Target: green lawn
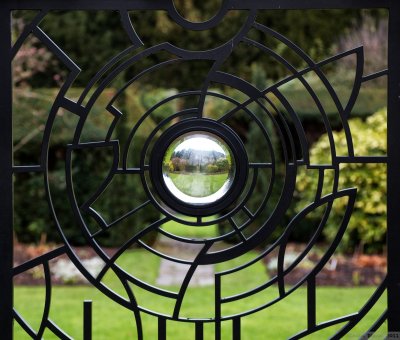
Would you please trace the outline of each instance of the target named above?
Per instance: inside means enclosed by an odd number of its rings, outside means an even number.
[[[93,339],[136,339],[136,329],[132,313],[106,297],[96,289],[88,286],[58,286],[53,288],[50,317],[54,321],[75,339],[82,339],[82,317],[83,301],[88,299],[93,301]],[[269,308],[242,319],[243,339],[253,340],[276,339],[284,339],[306,328],[306,288],[300,288],[288,297]],[[317,291],[317,322],[321,322],[357,311],[367,300],[374,290],[374,287],[341,288],[335,287],[319,287]],[[155,284],[159,268],[160,258],[142,249],[134,249],[127,252],[116,261],[120,267],[143,281]],[[36,330],[40,322],[44,296],[44,287],[32,287],[16,286],[15,291],[15,307],[32,326]],[[267,277],[264,265],[259,261],[255,264],[235,274],[224,276],[221,283],[224,296],[236,295],[266,281]],[[181,315],[195,317],[209,317],[213,315],[214,287],[189,287],[182,306]],[[222,311],[223,315],[230,315],[256,307],[277,297],[278,293],[275,286],[253,297],[223,305]],[[171,313],[174,306],[174,300],[160,297],[134,286],[135,297],[140,305],[164,313]],[[190,237],[211,237],[216,235],[216,227],[190,227],[171,222],[165,227],[168,231]],[[193,338],[194,332],[193,324],[188,323],[167,322],[168,339],[177,340],[188,340]],[[369,328],[384,309],[386,296],[384,296],[362,324],[347,339],[357,339]],[[157,339],[157,319],[142,313],[145,339]],[[256,256],[257,252],[250,252],[240,257],[215,266],[216,271],[223,271],[247,262]],[[126,294],[118,279],[111,274],[107,274],[103,282],[120,295],[125,296]],[[326,339],[340,328],[337,326],[306,339]],[[231,339],[231,322],[222,323],[223,339]],[[210,324],[205,326],[205,339],[214,339],[214,329]],[[15,322],[15,339],[29,339]],[[52,334],[46,333],[44,339],[57,339]],[[177,292],[179,287],[162,287]]]
[[[136,339],[134,320],[131,313],[106,297],[94,288],[83,286],[77,287],[54,287],[50,317],[76,339],[81,339],[82,301],[86,299],[93,300],[94,339]],[[302,288],[270,308],[245,318],[242,322],[243,339],[284,339],[304,328],[306,324],[306,291]],[[353,312],[359,308],[366,301],[373,291],[371,287],[349,288],[321,287],[317,293],[319,322]],[[15,305],[20,313],[35,327],[39,324],[44,294],[44,287],[15,287]],[[154,256],[149,257],[144,250],[132,250],[119,259],[119,265],[146,281],[154,283],[157,276],[159,260]],[[197,316],[207,316],[212,309],[213,291],[212,287],[198,287],[188,289],[188,297],[182,307],[182,313]],[[234,294],[253,286],[255,281],[265,279],[265,272],[261,264],[257,264],[244,273],[229,278],[222,283],[226,295]],[[135,290],[139,304],[167,313],[174,306],[170,301],[166,301],[141,290]],[[276,290],[272,289],[255,299],[236,303],[223,309],[224,313],[230,314],[241,310],[245,310],[276,296]],[[193,325],[169,322],[167,325],[169,338],[175,340],[185,340],[193,338],[187,335],[194,332]],[[156,318],[143,314],[143,325],[147,339],[156,339]],[[384,308],[384,299],[380,300],[378,305],[369,316],[363,330],[368,328]],[[222,270],[249,260],[254,254],[250,253],[243,259],[238,259],[226,264],[217,266],[217,270]],[[122,291],[117,280],[110,276],[104,280],[108,285],[117,291]],[[231,326],[229,322],[223,324],[223,339],[230,339]],[[326,339],[337,327],[329,331],[325,331],[310,339]],[[15,329],[15,339],[28,339],[16,324]],[[206,339],[213,338],[213,330],[211,326],[205,326]],[[353,334],[360,336],[363,331],[357,328]],[[44,339],[56,339],[50,334],[46,334]],[[179,287],[167,287],[168,289],[176,291]]]
[[[76,339],[81,339],[82,299],[93,299],[94,339],[135,339],[135,327],[131,313],[103,296],[101,293],[88,287],[55,287],[53,293],[53,302],[51,318],[67,331]],[[255,314],[243,320],[243,339],[284,339],[305,327],[304,315],[306,311],[304,300],[305,292],[302,288],[299,292],[271,308]],[[352,306],[360,306],[372,292],[372,288],[321,288],[317,297],[325,302],[319,311],[319,321],[338,316],[352,310]],[[40,308],[44,289],[28,287],[17,287],[15,293],[16,305],[25,304],[19,309],[28,320],[32,320],[32,325],[38,325],[40,314]],[[176,340],[187,340],[193,338],[187,334],[195,332],[190,324],[167,323],[169,339]],[[143,326],[148,340],[156,339],[157,330],[155,318],[143,315]],[[197,288],[197,307],[202,306],[202,295],[211,293],[209,288]],[[15,339],[29,339],[16,324],[15,331]],[[223,326],[224,334],[223,339],[230,339],[230,324],[226,322]],[[332,332],[324,331],[311,339],[327,339]],[[370,316],[364,326],[366,330],[368,325],[372,325],[374,318],[379,314],[375,312]],[[205,327],[206,339],[211,339],[213,332],[212,327]],[[354,340],[362,335],[362,330],[354,331]],[[47,334],[44,339],[57,339],[53,335]],[[379,305],[381,310],[385,307],[382,300]]]
[[[196,197],[203,197],[208,196],[218,191],[224,184],[227,179],[228,179],[229,173],[206,174],[198,173],[170,173],[169,175],[171,179],[177,188],[182,192],[191,196]]]
[[[82,320],[82,300],[87,299],[93,300],[94,339],[136,339],[135,327],[131,313],[110,300],[103,297],[101,293],[88,287],[55,287],[53,293],[53,301],[51,317],[72,336],[77,339],[81,338]],[[246,318],[242,321],[243,339],[285,339],[305,327],[304,315],[306,311],[305,300],[305,290],[301,289],[294,295],[270,308]],[[372,294],[372,288],[321,288],[317,298],[324,302],[318,312],[319,321],[336,317],[352,310],[350,305],[359,306]],[[40,287],[17,287],[15,293],[16,305],[26,304],[19,309],[28,320],[32,320],[32,325],[38,325],[40,317],[40,306],[44,292]],[[190,324],[168,323],[169,340],[184,340],[193,339],[187,335],[194,332]],[[148,339],[157,339],[157,322],[155,318],[143,315],[143,325]],[[211,288],[197,288],[193,300],[197,299],[197,303],[201,303],[204,295],[211,294]],[[224,335],[222,339],[230,339],[230,324],[226,322],[223,326]],[[17,325],[15,331],[15,339],[28,339]],[[331,334],[333,330],[321,332],[312,339],[325,339]],[[378,315],[377,311],[367,318],[364,330],[371,324]],[[206,339],[211,339],[213,332],[212,327],[206,327]],[[362,335],[362,330],[358,329],[353,332],[355,339]],[[56,339],[50,333],[44,339]],[[380,300],[380,310],[384,309],[384,302]]]
[[[161,227],[165,230],[178,236],[192,238],[196,238],[201,239],[210,238],[218,236],[218,229],[217,225],[201,226],[200,227],[196,226],[189,226],[184,224],[176,223],[175,221],[171,221],[166,223]],[[217,218],[217,216],[212,216],[210,217],[203,218],[204,222]],[[186,218],[187,220],[193,222],[197,220],[194,218]]]

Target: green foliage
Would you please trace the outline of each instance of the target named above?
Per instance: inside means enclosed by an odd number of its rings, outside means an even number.
[[[217,171],[224,172],[228,171],[230,165],[228,159],[224,158],[220,158],[216,160]]]
[[[251,111],[257,116],[267,132],[269,138],[271,142],[272,148],[275,155],[276,173],[275,182],[275,187],[283,187],[284,169],[281,161],[281,146],[278,141],[279,139],[276,129],[271,119],[267,115],[261,107],[258,106]],[[258,124],[253,120],[250,124],[248,130],[246,146],[249,158],[251,162],[262,162],[271,161],[269,154],[270,150],[264,148],[264,144],[261,142],[266,139]],[[258,171],[258,177],[251,201],[256,202],[261,202],[270,184],[271,176],[270,170],[267,169],[263,170]],[[252,64],[252,77],[254,84],[258,87],[264,86],[266,81],[266,75],[263,69],[257,64]],[[271,195],[270,201],[275,203],[279,200],[280,194],[279,190],[274,190]],[[264,212],[265,217],[269,215],[271,209],[267,208]],[[250,203],[250,208],[257,209],[257,203],[253,208]]]
[[[384,211],[386,202],[384,170],[380,164],[372,165],[342,164],[343,175],[340,179],[340,187],[351,187],[355,185],[361,188],[372,188],[367,190],[359,190],[356,209],[350,224],[350,233],[346,234],[344,250],[349,250],[364,242],[368,249],[378,249],[383,242],[385,235],[385,218]],[[42,134],[48,111],[56,93],[56,89],[38,90],[26,94],[27,89],[16,89],[14,112],[15,165],[38,164]],[[43,187],[43,177],[39,174],[18,174],[15,183],[15,229],[18,239],[25,242],[38,242],[44,234],[49,240],[58,241],[58,234],[50,216]],[[66,112],[61,112],[55,123],[49,154],[49,168],[56,211],[62,211],[60,224],[69,226],[68,217],[69,204],[65,199],[65,191],[64,168],[60,166],[65,156],[65,144],[76,124],[76,117]],[[386,130],[384,111],[380,111],[365,121],[354,119],[350,121],[356,153],[360,155],[375,155],[385,154],[386,147],[385,140]],[[88,153],[75,159],[73,173],[80,173],[74,180],[77,181],[77,196],[83,196],[94,188],[104,176],[110,163],[111,154],[92,154]],[[144,200],[143,194],[134,188],[142,187],[137,178],[129,175],[125,182],[119,179],[117,187],[131,188],[135,195],[118,191],[110,192],[108,198],[97,202],[96,206],[109,222],[117,218],[119,213],[127,211]],[[161,98],[169,94],[167,90],[131,90],[127,92],[126,103],[129,111],[139,115]],[[265,149],[261,147],[260,140],[264,137],[254,121],[246,131],[245,139],[250,160],[265,160]],[[315,186],[317,179],[306,174],[301,174],[298,181],[298,196],[300,200],[296,207],[301,207],[311,202],[313,198],[306,195]],[[127,221],[117,232],[106,235],[103,240],[107,245],[115,245],[128,237],[132,232],[132,222]],[[86,137],[92,140],[103,133],[109,127],[103,119],[93,119],[86,122]],[[329,149],[325,136],[312,149],[312,158],[328,161]],[[268,185],[270,180],[269,175],[261,171],[255,192],[252,198],[255,202],[259,201],[256,196],[261,194]],[[211,118],[214,112],[220,112],[229,109],[220,107],[226,103],[210,97],[207,106],[207,115]],[[346,147],[343,132],[334,132],[338,154],[345,154]],[[260,109],[255,111],[271,133],[270,137],[277,150],[279,150],[270,122]],[[135,226],[143,225],[156,216],[154,211],[148,211],[144,217],[140,214],[135,215]],[[77,244],[83,243],[79,230],[67,227],[68,236]],[[253,74],[260,84],[265,80],[265,75],[255,63]],[[123,139],[123,135],[131,124],[129,120],[119,128],[119,136]],[[166,117],[177,109],[176,102],[162,109],[167,111]],[[105,103],[101,103],[92,109],[100,116]],[[334,234],[334,229],[328,225],[324,235],[328,238]],[[283,169],[278,168],[277,180],[281,181],[284,176]],[[274,191],[270,200],[277,200],[280,192]],[[141,134],[147,134],[153,128],[151,123]],[[226,164],[219,164],[218,172],[225,168]],[[72,98],[80,91],[70,93]],[[301,240],[303,235],[298,234],[296,239]],[[112,89],[105,99],[113,95]],[[327,181],[331,180],[327,171]],[[305,223],[304,230],[310,227]],[[339,210],[344,207],[335,205]],[[156,115],[155,120],[162,119]],[[170,167],[175,169],[171,161]],[[90,164],[97,166],[89,168]]]
[[[130,46],[131,42],[122,27],[118,12],[108,11],[58,11],[49,13],[41,24],[41,28],[81,67],[82,72],[76,82],[77,86],[86,85],[91,77],[113,56]],[[337,36],[349,30],[362,15],[360,10],[310,10],[301,12],[297,10],[285,11],[258,11],[257,22],[270,27],[286,36],[300,46],[313,58],[320,60],[330,55],[332,45],[336,42]],[[165,11],[134,11],[130,13],[135,29],[147,48],[166,41],[180,47],[191,50],[212,49],[230,40],[240,30],[248,15],[246,11],[233,11],[228,13],[220,25],[212,29],[201,31],[188,31],[172,21]],[[205,76],[210,68],[210,64],[205,63],[195,68],[187,67],[169,67],[162,70],[157,80],[157,87],[190,88]],[[268,57],[258,50],[245,47],[237,49],[223,67],[225,71],[244,76],[251,76],[251,64],[256,60],[262,65],[268,65]],[[218,11],[221,1],[191,1],[177,1],[178,10],[191,20],[199,21],[211,17]],[[295,67],[302,67],[304,62],[299,58],[285,45],[276,39],[267,38],[258,31],[253,30],[250,36],[260,41],[267,43],[269,48],[277,51]],[[286,74],[285,68],[280,65],[266,69],[269,78],[276,80]],[[13,13],[15,18],[24,18],[27,23],[32,19],[32,12],[17,11]],[[34,79],[35,85],[52,86],[52,82],[43,77]],[[143,67],[149,67],[154,61],[151,57],[143,61]],[[332,20],[333,16],[335,21],[334,34],[332,34]],[[378,12],[371,12],[374,17],[380,16]],[[296,26],[293,30],[293,22]]]
[[[208,164],[206,167],[207,172],[210,173],[214,173],[218,172],[218,166],[214,164]]]
[[[363,90],[363,91],[358,98],[356,107],[351,113],[351,118],[366,118],[381,108],[387,97],[387,91],[383,88],[368,88]],[[291,102],[296,109],[296,113],[303,122],[308,122],[313,123],[318,122],[322,122],[322,117],[311,97],[305,96],[303,92],[293,89],[284,91],[288,99],[289,97]],[[337,109],[332,105],[327,105],[327,111],[326,113],[333,128],[337,128],[341,126],[340,117],[337,112]],[[329,94],[324,90],[320,89],[316,89],[315,92],[321,102],[326,103],[331,101]],[[340,99],[347,91],[347,87],[343,87],[337,92]]]
[[[385,242],[386,232],[386,168],[381,164],[353,164],[349,163],[340,165],[339,189],[357,187],[357,196],[354,210],[342,246],[344,251],[349,251],[360,245],[364,245],[366,251],[380,250]],[[352,134],[356,155],[367,156],[381,156],[386,154],[387,146],[386,134],[387,130],[386,123],[386,110],[382,109],[364,121],[360,119],[354,119],[350,121],[350,127]],[[297,195],[300,199],[297,205],[299,209],[312,202],[318,180],[317,176],[312,176],[306,171],[302,171],[297,179]],[[333,206],[333,211],[324,232],[326,238],[331,239],[335,236],[337,229],[347,205],[347,200],[337,200]],[[311,158],[317,160],[319,164],[330,163],[330,146],[327,136],[325,135],[311,148]],[[344,131],[334,132],[336,151],[338,155],[347,155],[347,146]],[[333,173],[325,171],[324,188],[332,188],[333,180]],[[314,214],[310,214],[305,221],[309,226],[313,225],[318,217]]]
[[[15,165],[34,165],[39,163],[44,126],[48,117],[48,112],[57,93],[57,89],[40,89],[32,91],[27,88],[23,89],[15,89],[14,118],[14,159]],[[45,190],[45,182],[41,173],[24,173],[15,175],[14,191],[15,211],[15,233],[18,240],[22,242],[38,242],[45,239],[55,242],[60,242],[57,228],[50,213]],[[60,224],[68,238],[75,244],[84,244],[84,239],[80,230],[72,219],[70,202],[66,193],[65,169],[66,145],[71,142],[71,136],[75,129],[77,121],[76,116],[64,110],[60,110],[54,123],[49,152],[48,171],[53,204]],[[113,221],[147,200],[144,190],[138,190],[143,187],[139,176],[116,176],[105,193],[95,204],[95,209],[99,211],[108,223]],[[72,171],[76,198],[81,203],[89,194],[94,192],[107,175],[114,156],[111,149],[102,150],[87,152],[82,151],[73,153]],[[127,219],[120,223],[116,229],[104,234],[100,241],[105,246],[114,246],[119,245],[131,236],[139,229],[144,227],[159,217],[159,212],[154,209],[146,209],[145,213],[134,215],[135,220]],[[85,129],[85,138],[89,140],[98,140],[108,129],[107,120],[95,118],[86,120]],[[114,90],[107,90],[106,96],[102,97],[92,111],[93,115],[102,117],[103,109],[107,103],[107,98],[113,95]],[[127,126],[119,126],[119,137],[127,139],[123,135],[129,131]],[[90,228],[94,224],[90,217],[84,216]],[[78,95],[79,89],[68,94],[73,98]],[[139,103],[136,107],[142,111],[144,110]],[[146,136],[140,134],[139,139],[143,140]]]

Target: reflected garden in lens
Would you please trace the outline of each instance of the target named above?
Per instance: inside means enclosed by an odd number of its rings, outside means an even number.
[[[235,161],[229,146],[220,138],[214,134],[202,131],[193,131],[178,137],[170,144],[165,153],[163,160],[163,179],[167,188],[173,196],[186,203],[198,205],[210,204],[222,198],[229,190],[233,182],[235,175]]]

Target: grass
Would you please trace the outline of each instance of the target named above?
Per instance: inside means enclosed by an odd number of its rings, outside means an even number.
[[[208,196],[218,191],[224,184],[227,179],[228,179],[229,173],[208,174],[196,173],[170,173],[169,175],[171,179],[177,188],[182,192],[191,196],[196,197],[203,197]]]
[[[136,328],[132,312],[120,306],[95,288],[88,286],[54,286],[52,293],[50,318],[75,339],[82,339],[83,300],[93,300],[93,339],[137,339]],[[250,340],[267,339],[285,339],[306,328],[307,322],[307,308],[306,304],[307,292],[305,288],[300,288],[291,295],[268,308],[242,319],[242,338]],[[364,304],[374,291],[373,287],[342,288],[334,287],[318,287],[317,292],[317,322],[321,322],[355,312]],[[127,252],[119,258],[118,265],[125,270],[143,281],[155,284],[158,273],[160,260],[157,256],[150,254],[144,249],[134,249]],[[40,323],[45,291],[43,287],[34,287],[16,286],[15,291],[15,308],[36,330]],[[222,278],[222,288],[223,296],[235,295],[266,281],[267,277],[264,265],[259,261],[245,270]],[[214,311],[214,287],[189,287],[182,306],[181,315],[195,317],[211,317]],[[252,297],[223,305],[222,310],[223,315],[230,315],[256,307],[277,297],[278,292],[275,286]],[[164,313],[171,313],[174,307],[174,300],[160,297],[133,286],[136,299],[140,305]],[[190,323],[167,322],[168,339],[177,340],[194,339],[194,326]],[[189,227],[170,222],[166,227],[170,232],[186,234],[197,232],[189,237],[213,237],[217,231],[203,227]],[[353,331],[353,336],[345,339],[357,339],[370,327],[385,308],[385,296],[383,296],[367,317],[364,323]],[[157,339],[157,319],[142,312],[142,319],[145,339]],[[258,253],[250,252],[225,263],[217,264],[215,268],[217,272],[238,266],[251,260]],[[103,281],[106,285],[122,296],[127,296],[118,278],[110,273],[106,275]],[[336,326],[306,339],[326,339],[341,327]],[[231,322],[222,322],[222,339],[231,339]],[[215,335],[212,324],[205,324],[205,339],[213,339]],[[15,339],[29,339],[16,322],[15,324]],[[48,332],[44,334],[45,339],[57,339],[52,333]],[[179,286],[161,287],[177,293]]]
[[[49,317],[76,339],[82,339],[82,300],[87,299],[93,300],[93,339],[136,339],[136,334],[133,316],[130,312],[105,297],[98,291],[88,287],[54,287],[52,309]],[[244,319],[242,326],[244,339],[285,339],[302,329],[306,326],[305,320],[306,308],[304,301],[305,289],[300,289],[297,293],[272,307]],[[319,321],[338,316],[361,305],[372,293],[373,288],[338,288],[328,287],[320,289],[318,298],[324,301],[323,307],[319,311]],[[15,297],[17,305],[24,304],[19,310],[34,325],[38,325],[40,314],[40,308],[43,295],[43,289],[39,287],[16,287]],[[193,339],[188,334],[194,334],[194,330],[191,324],[183,324],[168,322],[168,339],[179,340]],[[143,325],[147,339],[157,339],[157,319],[143,314]],[[202,305],[202,295],[211,293],[209,288],[197,288],[197,307]],[[224,334],[223,339],[230,339],[230,323],[223,323]],[[15,339],[28,339],[16,324],[15,326]],[[324,331],[312,339],[327,339],[332,332]],[[212,338],[213,332],[212,327],[206,327],[206,339]],[[372,324],[378,313],[373,313],[368,319],[365,326]],[[354,333],[354,340],[362,335],[362,330],[357,329]],[[57,339],[49,333],[44,339]],[[383,311],[384,305],[382,300],[379,305]]]
[[[136,339],[136,329],[132,313],[120,306],[94,288],[86,286],[72,287],[59,286],[53,288],[52,304],[50,318],[77,340],[82,338],[82,301],[86,299],[93,300],[93,339]],[[290,296],[269,308],[243,319],[242,324],[244,339],[285,339],[306,327],[306,290],[301,288]],[[360,308],[372,293],[374,289],[370,287],[348,288],[322,287],[317,290],[317,306],[319,322],[353,312]],[[43,305],[44,287],[15,287],[15,307],[36,328],[39,324]],[[130,251],[120,258],[119,265],[126,270],[131,272],[145,281],[154,283],[157,276],[159,260],[154,256],[149,257],[144,249]],[[182,314],[205,316],[212,314],[213,287],[194,287],[188,289],[188,297],[182,307]],[[225,295],[231,295],[254,286],[256,280],[265,279],[265,272],[261,264],[258,264],[245,273],[228,278],[223,284]],[[173,306],[172,302],[139,289],[135,291],[139,304],[165,312],[170,311]],[[223,312],[229,314],[248,309],[276,296],[277,292],[273,289],[251,300],[244,300],[223,308]],[[179,340],[191,339],[194,329],[191,324],[168,322],[168,339]],[[143,326],[147,339],[157,339],[157,319],[143,313]],[[369,316],[366,325],[371,325],[384,308],[385,302],[381,299],[376,310]],[[111,276],[105,277],[105,283],[117,291],[123,293],[118,280]],[[223,339],[230,339],[231,325],[228,321],[223,326]],[[28,339],[16,323],[15,328],[15,339]],[[231,263],[217,266],[218,271],[241,263],[239,258]],[[323,339],[328,337],[337,327],[330,331],[324,331],[312,339]],[[210,325],[205,327],[206,339],[213,339],[213,329]],[[45,335],[45,339],[57,339],[50,333]],[[243,261],[248,261],[254,254],[249,253]],[[177,292],[178,287],[167,287],[166,288]],[[358,336],[362,335],[362,330],[354,330]]]
[[[210,238],[218,236],[218,229],[217,225],[203,226],[199,227],[195,226],[190,226],[172,221],[163,224],[162,228],[167,231],[178,236],[201,239]],[[203,221],[207,221],[215,218],[218,216],[212,216],[207,218],[203,218]],[[195,218],[185,218],[189,221],[195,221]]]

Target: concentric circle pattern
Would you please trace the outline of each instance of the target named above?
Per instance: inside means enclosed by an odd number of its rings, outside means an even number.
[[[284,267],[284,250],[291,231],[308,209],[314,210],[326,204],[328,214],[335,196],[327,196],[316,201],[293,219],[283,232],[277,232],[289,209],[293,197],[299,165],[310,165],[307,140],[294,110],[287,98],[280,92],[280,86],[294,79],[302,81],[308,91],[312,91],[302,77],[302,71],[263,91],[235,75],[222,72],[214,66],[204,80],[203,87],[193,91],[173,93],[152,106],[131,124],[132,128],[123,145],[118,137],[118,122],[131,114],[118,107],[118,100],[132,86],[146,76],[151,78],[156,69],[177,63],[182,67],[190,67],[192,58],[215,59],[217,65],[227,58],[225,53],[226,45],[221,45],[217,53],[181,51],[170,45],[148,47],[122,63],[115,62],[112,72],[101,82],[89,100],[68,150],[68,162],[73,162],[80,149],[112,151],[115,157],[109,173],[89,199],[80,205],[72,195],[70,201],[77,220],[93,248],[106,264],[95,280],[101,280],[107,274],[117,275],[123,286],[128,282],[155,294],[175,301],[169,312],[169,317],[178,319],[193,318],[212,320],[231,318],[230,314],[211,310],[209,315],[183,314],[180,310],[193,275],[202,266],[229,263],[268,241],[273,245],[260,256],[264,257],[276,249],[280,252],[277,275],[259,286],[219,299],[216,304],[225,305],[254,295],[272,285],[278,284],[281,293],[278,301],[294,290],[285,288],[284,278],[306,255],[310,248],[305,250],[289,268]],[[131,246],[142,245],[152,254],[168,261],[180,263],[187,266],[187,273],[179,291],[169,291],[150,282],[144,281],[129,269],[118,266],[118,260]],[[86,123],[96,102],[106,88],[113,87],[113,80],[143,60],[162,52],[176,57],[141,70],[116,93],[105,109],[114,116],[105,141],[82,141]],[[113,184],[116,176],[140,176],[144,191],[149,199],[109,223],[104,216],[108,213],[94,209],[96,200],[107,194],[107,187]],[[201,150],[212,150],[215,164],[219,158],[229,164],[222,174],[223,185],[206,189],[204,181],[199,187],[206,190],[206,194],[196,192],[195,187],[186,188],[185,170],[180,167],[185,161],[199,177],[207,172],[207,166],[213,165],[210,159],[201,164],[186,156],[178,156],[178,152],[191,149],[197,153]],[[148,225],[132,229],[132,234],[112,258],[106,255],[99,237],[129,216],[140,214],[143,208],[158,209],[160,217]],[[189,259],[155,249],[145,238],[154,235],[169,239],[177,244],[201,246],[197,256]],[[166,227],[169,221],[175,221],[189,228],[207,227],[217,224],[223,227],[218,235],[202,238],[189,238],[171,231]],[[141,129],[151,122],[156,112],[167,112],[167,106],[177,99],[184,103],[198,103],[194,107],[187,104],[172,114],[164,115],[142,143],[137,142]],[[235,119],[245,119],[258,134],[257,147],[262,152],[250,155],[238,125],[234,124]],[[250,12],[246,29],[252,27],[264,34],[274,36],[309,63],[309,59],[301,49],[292,46],[286,38],[266,27],[254,22],[254,13]],[[231,107],[227,111],[213,117],[205,117],[204,106],[209,97]],[[262,52],[270,53],[263,46],[247,37],[247,30],[243,28],[229,44],[229,50],[244,41],[258,47]],[[242,268],[226,266],[227,271],[215,275],[216,295],[219,289],[224,290],[223,279],[249,266],[251,261]],[[246,100],[242,102],[212,90],[211,84],[223,86],[240,93]],[[159,315],[165,315],[140,300],[138,306],[127,300],[122,303],[132,309],[138,308]],[[349,197],[349,211],[355,193],[350,189],[334,194],[339,197]],[[272,302],[260,301],[256,309],[235,311],[235,315],[246,315]],[[67,186],[71,194],[76,190],[67,166]],[[117,301],[121,299],[113,290],[104,285],[108,295]],[[96,232],[90,232],[89,223],[93,224],[94,219],[98,225]],[[316,269],[299,281],[299,285],[316,273]],[[313,71],[324,80],[324,75],[317,70]],[[337,246],[333,244],[329,251],[333,252]],[[344,218],[343,229],[347,222]]]
[[[315,323],[316,277],[334,254],[347,228],[356,200],[356,188],[340,188],[341,165],[345,163],[370,162],[383,163],[379,158],[355,158],[352,135],[348,120],[363,82],[373,78],[362,75],[363,49],[358,47],[322,61],[315,61],[300,47],[278,32],[256,21],[258,0],[243,11],[248,17],[233,37],[210,50],[198,51],[192,46],[185,49],[166,42],[150,47],[134,29],[127,10],[119,9],[122,23],[133,45],[101,67],[77,100],[67,99],[67,91],[81,71],[37,26],[45,14],[39,14],[33,27],[36,35],[66,66],[70,73],[51,110],[44,132],[41,169],[48,169],[48,155],[52,131],[59,121],[59,111],[64,110],[75,117],[77,122],[65,151],[66,156],[64,164],[65,185],[56,192],[48,170],[43,171],[48,202],[65,246],[62,250],[89,281],[112,300],[134,312],[138,333],[141,339],[141,315],[147,312],[163,322],[170,320],[195,323],[197,327],[206,323],[215,323],[218,330],[222,321],[230,320],[239,329],[241,318],[278,303],[304,285],[308,290],[308,327],[298,338],[342,322],[357,323],[367,313],[367,309],[317,327]],[[312,159],[306,134],[296,107],[283,91],[295,82],[318,110],[328,137],[330,150],[329,161],[320,164]],[[285,70],[288,76],[261,89],[260,85],[233,72],[227,73],[224,68],[237,49],[255,49]],[[186,68],[195,74],[197,61],[210,65],[200,82],[190,88],[170,89],[155,97],[142,113],[134,106],[137,90],[156,81],[159,72],[166,68]],[[155,281],[152,275],[135,271],[134,266],[126,266],[123,258],[139,247],[145,251],[149,260],[177,265],[185,273],[179,285],[164,286]],[[358,64],[353,88],[346,103],[341,100],[321,67],[353,55]],[[307,267],[295,284],[287,285],[287,278],[302,265],[323,231],[333,213],[341,215],[341,222],[335,225],[334,236],[317,263]],[[174,23],[188,30],[200,31],[216,28],[239,2],[222,1],[220,11],[208,21],[192,23],[181,16],[170,0],[162,6]],[[316,78],[330,98],[346,136],[348,155],[336,155],[334,134],[325,107],[308,79],[309,74]],[[98,273],[85,266],[72,247],[74,240],[57,218],[62,214],[69,214],[70,221],[104,265]],[[195,308],[185,308],[196,273],[212,267],[212,284],[202,298],[209,307],[205,315]],[[293,259],[287,255],[287,245],[296,229],[308,215],[318,216],[303,248]],[[292,208],[302,183],[297,179],[300,171],[318,177],[308,205],[296,211]],[[100,202],[107,194],[116,200],[132,197],[132,207],[127,211],[101,206]],[[129,234],[112,254],[104,244],[104,239],[128,230]],[[252,278],[254,266],[271,262],[273,256],[275,263],[274,274]],[[96,176],[97,186],[79,195],[78,177]],[[302,61],[303,69],[296,69],[281,55],[281,51],[288,51]],[[64,194],[66,210],[52,206],[52,196]],[[99,121],[107,127],[93,135],[91,121]],[[246,277],[247,287],[239,287],[235,284],[237,275]],[[376,302],[385,288],[384,281],[369,303]],[[86,165],[85,171],[74,173],[75,161]],[[280,50],[274,50],[268,43],[271,39],[279,41]],[[116,288],[108,284],[109,275],[121,284]],[[185,256],[176,249],[191,249],[191,256]],[[199,231],[218,230],[215,234],[206,233],[197,236]],[[171,228],[171,224],[180,226],[187,234]],[[120,104],[133,96],[132,105]],[[332,175],[332,183],[325,181],[327,172]],[[154,239],[170,247],[155,246]],[[339,210],[334,208],[337,201],[344,202]],[[138,204],[133,198],[146,197]],[[210,102],[214,103],[214,110],[207,109]]]

